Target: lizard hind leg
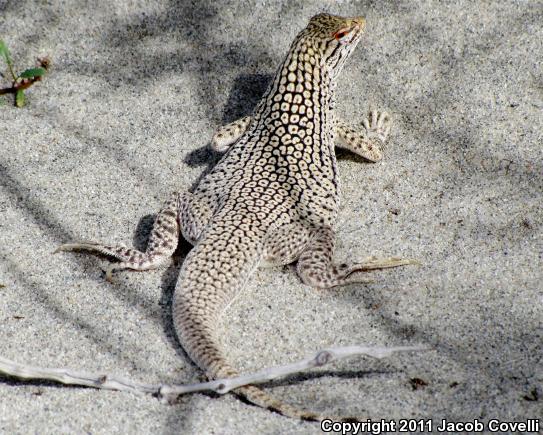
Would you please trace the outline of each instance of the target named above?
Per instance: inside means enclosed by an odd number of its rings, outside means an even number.
[[[419,264],[419,262],[409,259],[403,259],[395,257],[380,259],[372,257],[363,262],[347,264],[337,264],[333,262],[333,256],[335,241],[333,230],[329,227],[323,227],[315,230],[312,242],[302,253],[298,261],[297,270],[298,274],[304,283],[313,287],[320,288],[329,288],[356,283],[370,283],[374,281],[363,279],[357,276],[350,276],[355,272],[361,272],[396,267],[413,264]]]
[[[55,252],[64,251],[87,251],[93,253],[109,256],[119,260],[119,262],[110,264],[106,269],[106,279],[111,282],[113,272],[117,270],[130,269],[140,271],[155,269],[166,263],[176,249],[179,236],[179,225],[178,221],[179,209],[179,203],[184,197],[175,192],[166,202],[156,217],[150,236],[147,248],[145,252],[123,246],[115,246],[88,241],[84,241],[64,244],[58,247]]]
[[[311,231],[305,226],[300,223],[290,223],[280,227],[269,234],[265,241],[265,250],[264,261],[260,264],[264,267],[271,267],[285,265],[292,263],[297,260],[310,241],[311,237]]]

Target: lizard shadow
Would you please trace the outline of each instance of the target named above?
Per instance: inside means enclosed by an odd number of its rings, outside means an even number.
[[[264,388],[270,388],[294,385],[308,381],[311,381],[323,378],[350,379],[348,380],[366,378],[374,376],[392,374],[396,371],[388,370],[342,370],[344,371],[329,370],[316,372],[300,373],[294,374],[260,384]]]
[[[144,253],[147,247],[148,241],[156,215],[157,214],[151,214],[141,217],[136,227],[132,243],[134,248]]]

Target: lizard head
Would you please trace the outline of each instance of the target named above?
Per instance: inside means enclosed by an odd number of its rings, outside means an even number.
[[[317,49],[320,59],[321,67],[326,68],[332,77],[335,77],[341,70],[345,61],[350,55],[358,43],[365,27],[366,22],[365,18],[361,16],[355,17],[343,17],[322,13],[311,18],[307,27],[302,33],[303,35],[302,40],[306,39],[310,41],[313,47]]]

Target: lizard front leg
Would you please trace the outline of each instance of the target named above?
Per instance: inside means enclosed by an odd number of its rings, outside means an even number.
[[[212,139],[211,145],[214,150],[218,152],[224,152],[228,150],[232,144],[233,144],[243,135],[251,121],[251,116],[246,116],[219,128]]]
[[[390,116],[385,112],[378,113],[375,109],[370,113],[370,117],[363,120],[364,131],[357,131],[341,119],[336,119],[335,124],[335,130],[336,134],[339,139],[338,146],[349,150],[357,154],[371,162],[377,162],[383,158],[384,145],[389,135],[391,125]]]
[[[346,264],[337,264],[333,262],[333,258],[335,242],[335,236],[333,230],[329,227],[322,227],[314,230],[311,242],[301,254],[298,260],[297,269],[298,274],[304,283],[313,287],[320,288],[330,288],[343,285],[357,283],[368,283],[372,282],[356,276],[350,276],[355,272],[359,272],[389,268],[419,263],[414,260],[394,257],[379,259],[372,257],[365,262]]]
[[[198,203],[189,192],[181,194],[174,192],[157,215],[151,232],[147,248],[145,252],[123,246],[116,246],[89,241],[85,241],[69,243],[59,246],[55,252],[64,251],[76,251],[81,250],[109,256],[120,261],[117,263],[113,263],[106,268],[106,279],[111,282],[113,272],[117,270],[130,269],[140,271],[155,269],[165,264],[177,247],[180,231],[190,243],[195,243],[211,217],[211,211],[203,204]]]

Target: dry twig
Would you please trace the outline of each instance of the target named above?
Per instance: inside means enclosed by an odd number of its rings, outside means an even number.
[[[152,394],[166,400],[171,400],[183,394],[205,391],[214,391],[220,394],[224,394],[243,385],[264,383],[282,376],[298,373],[313,368],[322,366],[343,358],[359,355],[364,355],[380,359],[398,352],[429,350],[425,346],[374,347],[360,346],[349,346],[326,349],[319,351],[314,355],[298,362],[264,369],[257,372],[241,375],[234,378],[222,379],[195,384],[179,385],[148,384],[108,374],[94,374],[63,368],[43,368],[14,362],[0,356],[0,373],[12,377],[22,380],[47,380],[69,385],[75,385],[103,389]]]

